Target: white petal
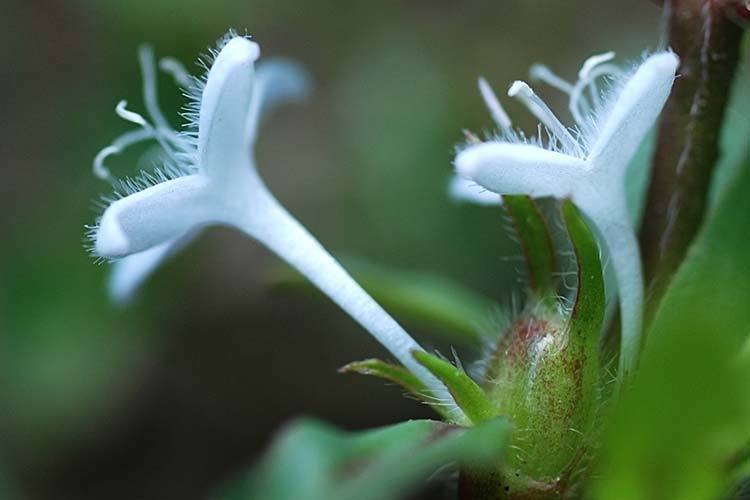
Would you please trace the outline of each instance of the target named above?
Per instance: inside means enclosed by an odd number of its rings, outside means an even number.
[[[311,78],[303,66],[291,60],[277,58],[259,64],[257,69],[250,112],[246,126],[246,133],[252,143],[256,139],[260,120],[264,118],[278,106],[291,101],[300,101],[308,96],[311,86]]]
[[[138,290],[148,277],[167,259],[179,251],[196,237],[199,231],[191,231],[182,237],[167,241],[147,250],[127,256],[113,263],[108,285],[109,294],[113,302],[124,305],[132,301]]]
[[[204,175],[190,175],[161,183],[116,201],[106,209],[100,221],[95,240],[95,254],[107,258],[117,258],[144,251],[165,242],[182,236],[193,228],[220,219],[216,201],[211,198],[212,191],[208,189],[209,181]]]
[[[488,142],[471,146],[460,152],[455,161],[456,170],[461,177],[469,179],[495,193],[502,194],[526,194],[536,197],[551,196],[561,198],[571,195],[576,185],[587,172],[587,167],[583,160],[574,157],[544,149],[533,145],[496,142]]]
[[[201,100],[198,143],[199,167],[208,175],[216,179],[229,179],[237,169],[248,169],[250,158],[250,141],[245,128],[251,106],[254,75],[254,63],[258,57],[260,49],[257,44],[241,37],[234,37],[221,50],[210,69]]]
[[[302,65],[294,61],[280,58],[263,61],[258,67],[255,85],[254,97],[260,104],[261,116],[273,110],[273,108],[286,102],[303,100],[309,95],[312,84],[310,75]]]
[[[610,171],[623,172],[630,160],[636,152],[643,139],[653,125],[665,104],[671,90],[679,62],[678,56],[671,52],[661,52],[648,57],[616,94],[616,100],[609,111],[605,113],[604,122],[599,123],[600,133],[591,150],[589,158],[592,163]]]
[[[497,206],[501,205],[501,196],[478,185],[473,181],[454,175],[451,179],[449,185],[449,194],[451,198],[458,201],[472,203],[485,206]]]

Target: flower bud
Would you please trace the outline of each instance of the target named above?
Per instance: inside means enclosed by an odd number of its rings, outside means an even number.
[[[538,493],[567,490],[569,477],[586,453],[586,437],[590,435],[596,415],[599,365],[596,351],[577,338],[564,311],[538,303],[533,309],[515,320],[503,334],[486,363],[483,385],[489,399],[497,405],[501,414],[509,417],[514,426],[511,448],[503,472],[502,488],[512,497],[523,497],[539,489]]]

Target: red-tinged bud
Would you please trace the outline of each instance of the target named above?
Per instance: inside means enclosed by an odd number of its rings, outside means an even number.
[[[565,312],[540,304],[513,322],[502,335],[494,351],[486,362],[483,386],[490,400],[498,406],[500,414],[509,416],[514,426],[511,449],[504,468],[500,491],[508,498],[549,498],[573,487],[571,474],[575,472],[586,452],[586,436],[590,436],[594,423],[598,399],[597,379],[599,371],[598,357],[587,345],[571,333]]]

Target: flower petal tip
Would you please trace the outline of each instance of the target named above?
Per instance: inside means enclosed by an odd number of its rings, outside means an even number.
[[[459,152],[455,159],[454,164],[455,171],[459,178],[467,180],[472,180],[474,176],[477,167],[478,161],[481,155],[481,149],[479,151],[478,146],[471,146]]]
[[[677,54],[671,51],[665,51],[652,54],[643,64],[647,64],[660,72],[668,73],[674,74],[679,66],[680,60]]]
[[[260,56],[260,46],[256,43],[244,37],[236,36],[228,41],[221,50],[215,64],[218,63],[219,59],[230,61],[236,64],[249,63],[254,63]]]
[[[115,211],[112,206],[105,211],[100,221],[95,237],[94,251],[96,255],[106,258],[115,258],[124,256],[128,254],[130,247],[129,242],[122,229],[117,219]]]

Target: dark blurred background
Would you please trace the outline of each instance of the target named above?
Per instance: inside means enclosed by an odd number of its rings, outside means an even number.
[[[430,415],[429,411],[378,380],[337,374],[336,368],[351,360],[388,355],[364,331],[324,297],[270,286],[282,263],[257,244],[228,229],[212,229],[155,275],[132,308],[120,309],[111,306],[104,291],[108,265],[95,265],[82,248],[83,225],[93,221],[91,201],[109,189],[91,175],[91,159],[116,135],[131,128],[112,113],[117,100],[128,99],[133,109],[143,110],[136,47],[145,40],[154,44],[159,56],[172,55],[189,64],[231,26],[251,33],[267,55],[295,57],[309,68],[317,87],[308,103],[284,108],[262,127],[258,152],[259,168],[278,197],[334,253],[394,267],[444,275],[505,305],[509,302],[515,276],[512,265],[502,258],[515,253],[497,210],[456,205],[444,194],[454,145],[462,140],[463,127],[480,132],[492,126],[476,90],[476,77],[483,73],[500,92],[515,78],[526,78],[528,65],[541,60],[571,79],[586,56],[611,49],[630,59],[658,42],[659,10],[648,0],[622,2],[590,0],[438,1],[393,2],[269,0],[1,0],[0,5],[0,379],[0,497],[39,499],[200,499],[253,464],[278,428],[297,415],[315,415],[346,429],[362,429]],[[165,76],[161,83],[161,103],[169,117],[175,117],[183,100]],[[117,174],[132,173],[138,155],[112,159]],[[405,321],[407,328],[426,346],[437,345],[431,332]],[[518,104],[508,103],[508,112],[524,126],[533,122]],[[542,91],[558,109],[564,109],[562,95]]]

